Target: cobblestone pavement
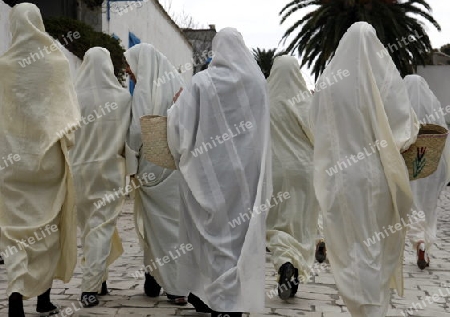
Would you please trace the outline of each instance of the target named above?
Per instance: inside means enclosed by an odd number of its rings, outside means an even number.
[[[100,306],[89,309],[82,309],[79,301],[80,293],[81,272],[78,266],[70,283],[65,285],[57,281],[52,290],[52,300],[65,308],[57,317],[70,316],[84,317],[93,316],[141,317],[148,316],[209,316],[209,314],[196,313],[192,306],[178,307],[168,303],[165,296],[154,299],[143,296],[143,277],[136,279],[131,275],[141,268],[143,259],[134,230],[131,201],[127,200],[123,213],[119,221],[119,229],[124,245],[125,253],[110,269],[108,285],[111,291],[110,296],[102,297]],[[450,243],[450,188],[441,195],[439,203],[440,213],[436,249],[431,260],[431,268],[421,272],[415,264],[415,253],[410,245],[406,247],[404,264],[405,286],[405,297],[401,298],[393,294],[387,316],[408,316],[405,310],[414,306],[418,310],[410,309],[410,316],[432,317],[450,316]],[[276,291],[276,274],[267,256],[266,267],[266,308],[264,314],[251,314],[250,317],[266,316],[346,317],[350,316],[337,289],[328,264],[324,266],[315,263],[315,274],[312,283],[300,286],[297,296],[288,302],[281,301],[276,295],[271,298],[271,291]],[[0,317],[7,316],[7,302],[5,292],[7,286],[5,269],[1,265],[0,272]],[[37,316],[34,312],[36,299],[25,301],[26,316]]]

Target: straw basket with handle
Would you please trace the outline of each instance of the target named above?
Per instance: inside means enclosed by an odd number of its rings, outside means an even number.
[[[140,118],[141,131],[142,137],[144,157],[149,161],[161,167],[174,170],[177,169],[175,163],[174,159],[170,152],[167,140],[167,117],[152,115],[147,115]]]
[[[408,150],[402,153],[404,159],[409,173],[409,177],[411,181],[426,177],[432,174],[436,171],[440,161],[441,156],[443,152],[448,134],[448,130],[438,125],[431,124],[421,125],[416,142],[410,146]]]

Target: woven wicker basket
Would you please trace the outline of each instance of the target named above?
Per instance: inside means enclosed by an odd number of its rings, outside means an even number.
[[[176,169],[175,161],[169,149],[167,139],[167,117],[152,115],[147,115],[140,118],[141,130],[143,145],[143,149],[144,157],[149,161],[161,167],[174,170]]]
[[[410,180],[414,180],[427,177],[435,172],[437,168],[446,143],[446,139],[448,135],[448,130],[438,125],[430,124],[421,126],[417,140],[414,144],[412,144],[408,150],[402,153],[404,159],[409,173]]]

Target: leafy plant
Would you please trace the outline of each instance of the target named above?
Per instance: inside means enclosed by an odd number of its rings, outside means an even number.
[[[102,6],[103,0],[80,0],[90,9],[94,9]]]
[[[440,51],[444,53],[445,54],[450,56],[450,44],[447,44],[443,46],[440,49]]]
[[[102,32],[97,32],[90,26],[80,21],[68,18],[49,18],[44,20],[46,30],[50,35],[56,39],[78,58],[83,59],[86,51],[93,47],[97,46],[106,48],[110,53],[114,68],[115,75],[122,84],[125,82],[125,67],[123,54],[124,50],[120,43],[120,41],[109,35]],[[66,39],[69,32],[73,33],[77,32],[80,34],[80,38],[69,41]]]

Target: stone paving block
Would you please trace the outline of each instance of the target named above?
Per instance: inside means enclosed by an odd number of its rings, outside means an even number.
[[[158,302],[156,300],[142,296],[139,297],[137,296],[130,299],[121,300],[115,301],[109,301],[105,303],[104,304],[105,307],[115,307],[119,308],[124,307],[148,308],[151,308],[156,306]]]
[[[296,295],[297,298],[302,299],[314,300],[323,301],[330,301],[334,300],[331,296],[327,294],[313,293],[305,292],[301,292],[301,290],[300,289]],[[307,287],[305,287],[305,290],[307,290]]]
[[[315,310],[319,312],[334,312],[339,313],[343,312],[341,308],[341,307],[334,305],[330,305],[322,304],[324,305],[318,304],[315,306]]]
[[[324,312],[322,316],[325,317],[350,317],[352,316],[348,313],[344,313],[328,312]]]
[[[317,303],[313,301],[303,300],[296,298],[289,299],[288,301],[283,301],[277,297],[270,299],[266,299],[266,307],[268,307],[278,309],[292,309],[296,310],[313,311],[313,306]]]
[[[275,312],[277,315],[289,317],[290,317],[310,316],[314,314],[321,317],[321,313],[313,312],[305,314],[305,312],[297,311],[298,310],[282,309],[276,309]]]

